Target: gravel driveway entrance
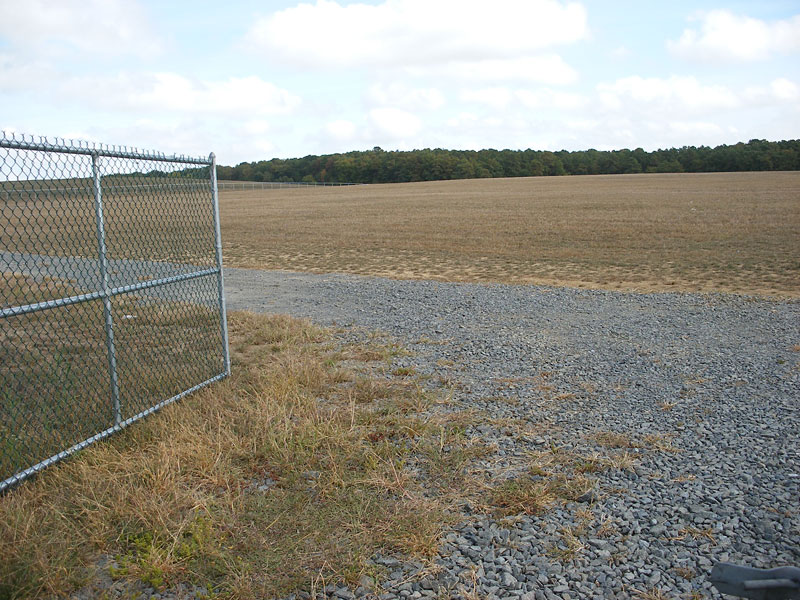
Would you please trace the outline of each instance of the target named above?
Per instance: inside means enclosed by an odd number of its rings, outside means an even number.
[[[493,470],[549,448],[588,456],[608,448],[629,448],[635,463],[631,470],[612,469],[596,473],[599,490],[574,505],[504,523],[478,516],[447,535],[439,557],[441,572],[421,581],[402,583],[418,566],[385,559],[396,587],[388,589],[386,598],[432,596],[439,585],[451,585],[471,569],[478,597],[571,598],[624,598],[659,589],[670,597],[697,592],[719,598],[704,581],[714,561],[731,561],[761,567],[800,563],[800,302],[780,302],[732,296],[687,294],[638,294],[520,286],[463,284],[228,269],[225,274],[229,310],[286,313],[318,322],[382,330],[402,340],[414,353],[398,360],[435,380],[456,382],[457,401],[490,414],[494,421],[468,431],[496,443],[499,459],[485,465]],[[502,423],[523,423],[542,432],[537,437],[515,437]]]

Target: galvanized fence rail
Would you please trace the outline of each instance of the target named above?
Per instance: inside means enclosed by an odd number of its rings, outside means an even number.
[[[0,139],[0,491],[173,402],[230,374],[215,158],[189,158],[79,142],[1,134]]]

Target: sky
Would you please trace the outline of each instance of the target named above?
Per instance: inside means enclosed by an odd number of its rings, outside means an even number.
[[[705,1],[407,0],[221,1],[103,0],[0,0],[0,128],[6,132],[71,138],[193,156],[215,153],[220,164],[370,149],[407,150],[421,148],[566,150],[675,147],[800,138],[800,0]]]

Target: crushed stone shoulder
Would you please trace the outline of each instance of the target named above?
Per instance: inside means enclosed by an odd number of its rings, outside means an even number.
[[[394,360],[438,381],[457,381],[456,392],[461,405],[485,411],[497,422],[526,423],[541,434],[517,437],[490,423],[466,432],[491,440],[512,471],[519,460],[549,446],[587,455],[607,451],[602,436],[613,434],[631,442],[635,467],[598,472],[598,493],[544,514],[506,521],[465,513],[464,523],[443,536],[436,576],[420,572],[420,565],[379,556],[390,575],[379,596],[385,599],[434,597],[443,590],[455,597],[467,597],[469,590],[484,598],[631,598],[657,589],[667,597],[688,597],[693,593],[722,598],[706,581],[714,562],[727,561],[765,568],[800,562],[800,303],[730,295],[673,293],[641,294],[561,288],[393,280],[336,274],[323,275],[230,269],[225,272],[228,309],[287,314],[342,328],[342,336],[357,339],[369,330],[381,330],[407,343],[414,353]],[[566,532],[580,532],[575,552],[562,551]],[[333,586],[329,595],[341,597],[346,592]]]

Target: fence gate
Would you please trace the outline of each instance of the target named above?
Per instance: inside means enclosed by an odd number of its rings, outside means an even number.
[[[1,134],[0,147],[0,492],[35,472],[230,373],[223,282],[215,158],[187,158],[98,145]]]

